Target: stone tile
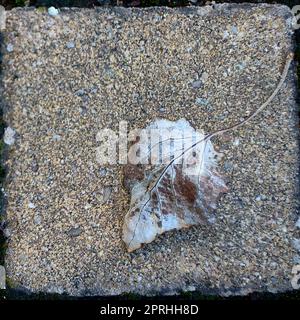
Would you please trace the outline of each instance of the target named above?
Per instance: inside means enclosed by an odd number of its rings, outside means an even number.
[[[292,15],[286,6],[242,4],[172,9],[63,9],[54,17],[33,9],[16,9],[8,12],[4,47],[8,47],[3,58],[3,80],[5,104],[5,120],[14,133],[13,143],[8,146],[6,191],[7,197],[6,212],[10,238],[6,258],[7,274],[17,286],[33,291],[64,292],[72,295],[119,294],[123,292],[150,294],[178,292],[192,287],[205,293],[232,294],[245,294],[252,291],[280,291],[292,289],[290,280],[297,250],[292,244],[300,237],[296,225],[298,210],[299,140],[294,65],[290,69],[282,89],[266,109],[248,124],[233,132],[215,139],[214,143],[224,155],[221,163],[230,191],[219,200],[215,225],[195,227],[188,230],[166,233],[150,244],[132,253],[127,253],[121,238],[122,221],[129,206],[129,196],[122,184],[122,165],[102,167],[96,162],[97,134],[103,127],[118,131],[120,120],[128,121],[129,129],[143,128],[157,117],[174,120],[185,118],[195,127],[208,133],[233,125],[248,116],[272,94],[280,78],[288,55],[293,49],[291,21]]]

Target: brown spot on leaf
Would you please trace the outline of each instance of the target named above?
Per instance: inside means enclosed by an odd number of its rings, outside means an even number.
[[[196,200],[197,194],[197,186],[190,180],[188,176],[183,175],[183,172],[177,166],[175,167],[176,171],[175,186],[176,192],[186,200],[189,204],[193,204]]]
[[[141,181],[144,179],[144,168],[143,166],[128,164],[126,165],[125,165],[123,170],[124,178],[123,182],[126,189],[129,191],[132,187],[134,183]]]

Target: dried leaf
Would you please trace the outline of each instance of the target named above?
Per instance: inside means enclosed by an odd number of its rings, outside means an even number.
[[[135,159],[132,153],[139,154],[139,159],[142,164],[129,164],[124,168],[125,186],[131,190],[131,199],[130,208],[125,217],[123,228],[123,239],[129,252],[136,250],[144,244],[152,242],[158,235],[170,230],[186,228],[195,225],[211,222],[213,217],[212,213],[216,206],[220,194],[228,191],[222,178],[217,171],[217,158],[219,154],[215,151],[211,142],[204,139],[204,133],[194,130],[186,120],[181,119],[176,122],[160,119],[150,124],[136,140],[129,154],[129,159]],[[147,166],[147,160],[151,160],[151,164]]]

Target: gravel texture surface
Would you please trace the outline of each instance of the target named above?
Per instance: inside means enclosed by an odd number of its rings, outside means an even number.
[[[123,173],[122,165],[102,167],[96,162],[97,132],[107,127],[117,131],[120,120],[128,121],[130,128],[143,128],[157,117],[175,120],[184,117],[196,128],[204,129],[208,133],[236,123],[251,113],[269,97],[277,85],[288,54],[293,49],[291,19],[292,15],[287,7],[278,5],[247,5],[217,5],[213,7],[170,9],[62,9],[58,16],[53,17],[34,9],[15,9],[7,13],[7,26],[5,34],[3,82],[5,102],[5,120],[14,133],[12,144],[8,146],[6,190],[7,200],[6,211],[8,226],[6,233],[9,237],[6,265],[7,276],[16,286],[36,292],[66,292],[73,295],[118,294],[125,292],[148,294],[164,294],[197,289],[204,293],[243,294],[253,291],[281,291],[291,289],[292,266],[300,262],[300,253],[295,244],[300,236],[296,226],[298,207],[299,142],[294,66],[290,70],[283,88],[273,102],[249,124],[230,134],[214,139],[213,143],[225,154],[220,165],[230,191],[220,199],[214,226],[201,226],[162,235],[156,241],[133,253],[127,253],[121,238],[123,218],[129,206],[129,195],[122,185]]]

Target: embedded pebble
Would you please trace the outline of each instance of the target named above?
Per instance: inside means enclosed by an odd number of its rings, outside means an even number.
[[[36,207],[34,203],[30,202],[29,201],[28,206],[30,209],[35,209]]]
[[[227,39],[229,37],[229,33],[226,29],[223,33],[223,39]]]
[[[84,96],[86,94],[85,90],[81,89],[77,90],[75,93],[75,95],[80,96]]]
[[[48,14],[51,16],[57,16],[59,14],[59,10],[52,6],[48,8]]]
[[[237,34],[238,32],[238,30],[236,26],[232,26],[231,31],[233,34]]]
[[[100,168],[99,173],[101,174],[99,175],[103,177],[106,176],[107,172],[107,169],[105,168]]]
[[[235,146],[239,146],[240,142],[240,140],[241,139],[237,138],[233,141],[233,145]]]
[[[81,235],[82,231],[83,230],[79,227],[74,227],[70,229],[67,233],[70,237],[77,237]]]
[[[102,192],[103,192],[102,195],[102,203],[106,203],[109,200],[112,193],[112,187],[108,186],[104,188]]]
[[[34,223],[38,225],[41,224],[42,220],[41,216],[38,214],[37,213],[34,217]]]
[[[61,141],[61,136],[57,134],[55,134],[52,136],[52,140],[55,141]]]
[[[14,144],[15,140],[15,136],[16,132],[11,127],[7,127],[6,129],[5,127],[4,136],[4,141],[7,145],[11,145]]]
[[[225,161],[224,166],[225,171],[229,172],[233,170],[233,163],[228,161]]]
[[[202,106],[206,106],[208,104],[208,100],[204,98],[199,97],[197,98],[196,99],[196,104]]]
[[[6,48],[8,52],[13,52],[14,48],[15,47],[11,44],[8,44]]]
[[[74,42],[68,42],[67,45],[66,45],[68,49],[74,48],[75,46]]]
[[[293,242],[292,242],[295,249],[300,252],[300,239],[294,239]]]
[[[202,86],[202,82],[200,80],[196,80],[198,81],[194,81],[192,84],[192,87],[196,89],[200,88]]]
[[[208,82],[207,81],[209,76],[207,72],[203,72],[202,76],[201,74],[201,79],[202,83]]]

